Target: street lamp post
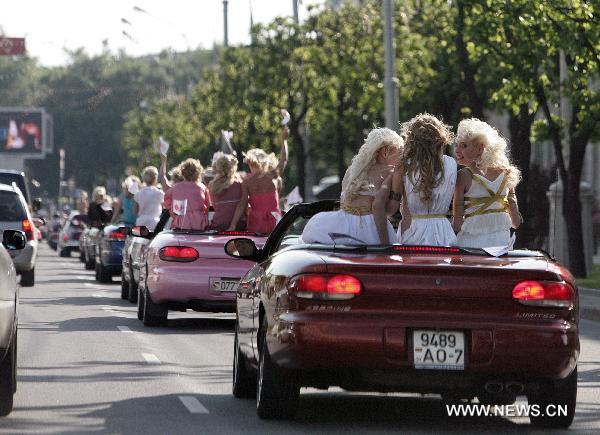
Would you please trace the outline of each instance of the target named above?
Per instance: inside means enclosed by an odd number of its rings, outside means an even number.
[[[397,98],[398,80],[395,76],[395,49],[393,31],[393,15],[392,0],[384,0],[384,38],[385,60],[385,76],[384,80],[385,94],[385,123],[388,128],[396,130],[398,123],[398,103]]]
[[[224,22],[224,47],[228,47],[228,0],[223,0],[223,4]]]

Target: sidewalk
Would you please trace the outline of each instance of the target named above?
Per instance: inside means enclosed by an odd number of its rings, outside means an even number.
[[[596,321],[600,321],[600,289],[590,289],[592,288],[579,287],[579,295],[580,317],[584,319]]]

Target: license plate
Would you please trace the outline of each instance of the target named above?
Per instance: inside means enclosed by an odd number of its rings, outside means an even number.
[[[237,291],[238,281],[230,280],[217,280],[213,282],[212,286],[213,290],[221,292],[233,292]]]
[[[453,370],[464,370],[464,333],[459,331],[413,330],[413,345],[414,365],[416,369]]]

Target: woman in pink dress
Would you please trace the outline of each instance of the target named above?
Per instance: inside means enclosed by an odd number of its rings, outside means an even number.
[[[203,171],[203,167],[198,160],[190,158],[181,163],[180,168],[184,181],[175,184],[169,189],[165,195],[164,204],[169,211],[173,219],[172,228],[184,230],[197,230],[202,231],[208,228],[208,213],[210,202],[210,196],[208,190],[204,184],[199,181]]]
[[[284,127],[281,137],[282,145],[279,161],[273,153],[268,154],[261,149],[252,149],[245,153],[244,161],[250,167],[251,175],[242,182],[242,196],[228,229],[233,231],[245,212],[247,216],[247,230],[256,233],[271,233],[281,215],[281,211],[279,207],[279,193],[283,185],[281,177],[287,163],[288,153],[287,139],[289,135],[288,127]]]
[[[212,168],[215,174],[215,178],[209,183],[208,187],[214,209],[214,213],[210,227],[216,230],[222,231],[226,230],[231,222],[242,195],[242,183],[241,179],[237,173],[238,162],[236,157],[231,154],[226,154],[219,152],[213,160]],[[243,230],[247,226],[243,215],[236,225],[236,230]]]

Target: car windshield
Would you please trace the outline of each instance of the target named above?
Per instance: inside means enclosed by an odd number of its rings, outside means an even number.
[[[0,191],[0,221],[19,221],[27,218],[27,215],[23,205],[19,197],[16,193],[12,192],[4,191]]]

